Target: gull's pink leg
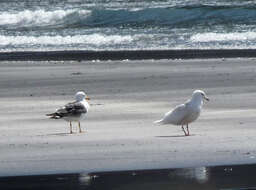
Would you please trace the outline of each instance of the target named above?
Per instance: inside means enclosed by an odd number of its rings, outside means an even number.
[[[79,130],[80,133],[82,133],[81,126],[80,127],[80,122],[78,122]]]
[[[72,131],[72,124],[70,120],[70,134],[74,133]]]
[[[181,126],[183,131],[185,135],[186,137],[187,135],[187,134],[183,126],[184,125]]]
[[[187,133],[188,131],[187,136],[189,136],[190,135],[188,125],[188,123],[186,127],[187,129]]]

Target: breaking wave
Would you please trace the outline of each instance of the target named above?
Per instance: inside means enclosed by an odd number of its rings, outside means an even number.
[[[243,41],[252,40],[256,40],[256,32],[243,32],[225,33],[216,33],[211,32],[207,33],[202,33],[196,34],[191,37],[192,42],[220,42],[229,41],[227,42],[236,41]]]
[[[98,46],[102,45],[113,44],[127,43],[132,41],[133,40],[131,36],[127,35],[128,36],[112,35],[108,36],[100,34],[93,34],[89,35],[85,35],[65,36],[41,36],[37,37],[31,36],[0,36],[0,45],[3,46],[27,45],[33,46],[34,45],[52,45],[56,46],[60,45],[64,45],[71,44],[69,45],[80,44],[90,44]]]
[[[10,27],[15,28],[28,27],[53,26],[70,28],[75,27],[98,27],[121,26],[129,26],[144,27],[148,25],[159,26],[178,26],[189,27],[193,25],[222,24],[243,23],[252,24],[256,24],[256,8],[252,7],[208,6],[203,5],[199,6],[169,7],[146,8],[142,9],[102,9],[98,8],[86,9],[72,9],[48,11],[42,9],[33,11],[29,10],[26,10],[18,12],[4,12],[0,13],[0,27]]]

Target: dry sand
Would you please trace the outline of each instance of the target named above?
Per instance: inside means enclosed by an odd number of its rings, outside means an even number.
[[[117,61],[81,62],[0,62],[0,130],[0,176],[64,173],[143,169],[170,168],[251,163],[256,163],[256,90],[255,86],[256,74],[256,59],[206,59],[205,60]],[[186,138],[179,126],[154,126],[153,121],[161,118],[163,114],[178,104],[187,100],[195,89],[203,89],[212,100],[205,104],[201,116],[190,128],[192,135]],[[68,123],[62,120],[50,120],[45,115],[73,99],[74,93],[79,90],[85,90],[91,98],[92,106],[87,118],[82,122],[82,127],[85,132],[81,134],[77,133],[70,135]]]

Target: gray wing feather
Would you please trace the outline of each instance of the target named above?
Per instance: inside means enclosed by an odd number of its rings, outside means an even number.
[[[63,107],[57,110],[56,113],[61,117],[74,116],[78,116],[84,113],[87,113],[87,109],[86,108],[82,103],[78,102],[72,102],[74,103],[69,103],[67,104]]]

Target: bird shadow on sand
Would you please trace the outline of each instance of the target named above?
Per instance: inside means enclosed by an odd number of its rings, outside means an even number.
[[[70,134],[72,133],[50,133],[52,134],[47,134],[44,136],[65,136],[72,135],[75,133]]]
[[[80,134],[84,133],[85,132],[80,133],[75,132],[71,133],[54,133],[42,135],[36,135],[39,136],[68,136]]]
[[[154,137],[161,138],[171,138],[184,137],[194,136],[196,135],[191,135],[187,136],[183,135],[174,135],[166,136],[168,135],[164,136],[156,136]]]

